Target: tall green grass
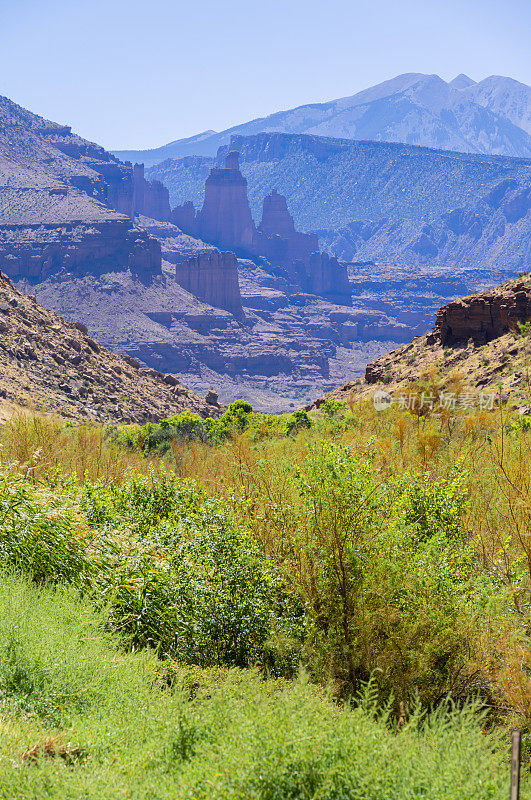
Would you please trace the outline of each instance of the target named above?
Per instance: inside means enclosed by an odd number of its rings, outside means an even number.
[[[2,734],[0,738],[0,799],[39,800],[46,798],[77,800],[145,800],[197,798],[207,800],[347,800],[505,800],[508,793],[508,766],[495,736],[481,732],[482,718],[472,706],[458,709],[445,705],[428,717],[417,712],[402,726],[392,724],[384,712],[378,712],[370,685],[357,705],[340,707],[301,677],[294,682],[262,681],[253,670],[199,670],[157,660],[152,652],[124,654],[113,637],[104,632],[105,617],[92,611],[69,587],[39,588],[19,576],[3,572],[0,584],[0,693]],[[47,740],[49,751],[71,753],[72,757],[22,759],[25,751]],[[531,797],[526,783],[522,798]]]

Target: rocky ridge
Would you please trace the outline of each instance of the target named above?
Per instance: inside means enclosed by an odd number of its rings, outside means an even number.
[[[161,196],[165,197],[169,212],[168,192],[161,184],[144,180],[142,171],[121,163],[102,148],[73,134],[68,126],[62,126],[34,115],[5,98],[0,99],[0,268],[12,278],[42,279],[62,268],[77,274],[102,272],[119,264],[124,269],[129,269],[147,279],[160,271],[161,257],[159,243],[134,225],[135,213],[159,209]]]
[[[247,180],[251,212],[258,217],[264,195],[275,188],[285,196],[296,225],[300,230],[317,232],[321,248],[345,261],[385,261],[398,264],[471,267],[482,262],[487,270],[503,263],[515,272],[528,269],[531,258],[531,160],[439,151],[410,145],[332,139],[313,136],[266,133],[247,137],[233,137],[230,147],[240,150],[241,171]],[[164,162],[148,170],[147,175],[165,182],[173,204],[191,200],[197,204],[202,202],[205,173],[224,158],[228,148],[221,148],[216,159],[186,158]]]
[[[203,417],[220,415],[224,409],[217,401],[217,394],[210,392],[207,401],[185,387],[173,376],[152,369],[144,370],[134,358],[113,354],[90,336],[85,325],[78,322],[68,322],[55,313],[40,306],[33,297],[18,292],[4,273],[0,273],[0,419],[9,416],[17,408],[28,407],[34,410],[57,414],[79,422],[121,422],[125,423],[157,421],[189,409]]]
[[[531,273],[490,290],[477,293],[448,304],[437,312],[435,326],[432,332],[415,338],[409,343],[384,355],[367,365],[364,378],[350,381],[326,396],[345,401],[373,396],[377,390],[396,397],[405,394],[428,376],[442,387],[453,385],[467,391],[473,402],[480,392],[503,395],[503,399],[522,409],[522,413],[531,413],[531,407],[527,404],[531,395]],[[314,404],[319,407],[324,398]]]

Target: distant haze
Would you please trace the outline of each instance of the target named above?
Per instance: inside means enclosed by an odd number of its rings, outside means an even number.
[[[73,3],[69,0],[20,0],[0,5],[0,93],[49,119],[72,125],[80,134],[111,149],[147,149],[213,128],[217,131],[285,109],[351,95],[400,74],[415,72],[440,75],[447,82],[462,72],[478,82],[490,75],[502,75],[531,84],[528,32],[531,27],[531,4],[526,0],[448,0],[444,5],[420,0],[379,0],[329,0],[274,0],[261,4],[240,0],[200,0],[194,4],[177,0],[95,0]]]

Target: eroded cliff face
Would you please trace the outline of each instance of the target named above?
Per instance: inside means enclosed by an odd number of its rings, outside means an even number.
[[[0,264],[5,273],[16,279],[41,280],[61,270],[77,274],[97,274],[116,269],[131,269],[133,273],[147,280],[161,271],[160,244],[133,224],[138,213],[148,213],[161,219],[168,219],[170,214],[168,192],[158,181],[145,181],[142,165],[123,164],[102,148],[73,134],[68,126],[62,126],[34,115],[5,98],[0,98]]]
[[[346,266],[341,264],[337,259],[319,251],[317,235],[303,233],[296,231],[293,219],[288,210],[286,198],[274,189],[264,198],[261,224],[258,229],[259,234],[258,247],[259,252],[272,262],[285,266],[293,280],[299,283],[305,291],[326,297],[345,298],[351,295]]]
[[[484,344],[497,338],[531,321],[531,287],[528,282],[520,281],[497,289],[468,297],[449,303],[436,313],[436,325],[433,338],[438,339],[444,345],[451,345],[472,339],[475,344]]]
[[[230,311],[235,317],[243,317],[243,311],[238,279],[238,262],[233,252],[221,252],[216,249],[204,251],[176,265],[175,274],[177,282],[185,289],[208,304]]]
[[[213,168],[205,184],[205,198],[203,206],[196,218],[194,235],[203,240],[214,243],[220,247],[250,254],[256,252],[257,236],[247,197],[247,182],[239,170],[237,153],[231,151],[226,156],[224,169]]]
[[[133,274],[147,281],[161,271],[161,245],[143,231],[132,227],[126,218],[111,221],[74,224],[67,222],[53,224],[17,226],[13,225],[0,225],[0,269],[13,279],[43,280],[62,271],[78,276],[88,273],[98,275],[117,269],[130,269]]]

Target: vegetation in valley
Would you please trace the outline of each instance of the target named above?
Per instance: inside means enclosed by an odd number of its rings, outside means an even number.
[[[377,413],[370,401],[342,403],[330,398],[317,411],[280,417],[254,413],[249,404],[238,400],[219,420],[203,420],[187,412],[154,426],[84,427],[38,416],[18,415],[0,429],[0,664],[3,737],[0,754],[0,797],[345,798],[502,798],[508,793],[507,732],[512,725],[524,730],[524,758],[528,760],[531,741],[531,692],[529,654],[531,550],[531,430],[526,418],[503,406],[494,410],[441,408],[424,416],[395,407]]]

